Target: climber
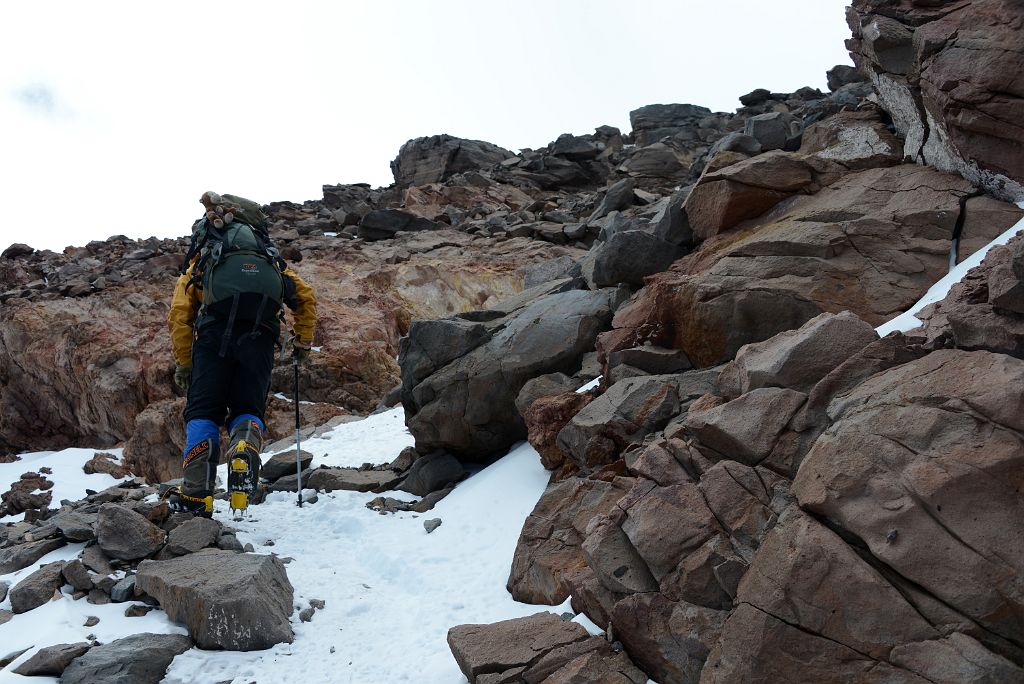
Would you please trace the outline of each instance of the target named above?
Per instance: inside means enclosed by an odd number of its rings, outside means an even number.
[[[207,192],[201,198],[207,214],[192,226],[192,241],[176,283],[168,319],[175,363],[174,382],[188,394],[184,415],[186,423],[186,444],[183,454],[183,483],[164,493],[171,509],[211,517],[216,471],[220,458],[220,425],[224,425],[230,434],[228,487],[232,509],[244,510],[257,488],[265,425],[264,412],[285,304],[293,311],[292,354],[296,364],[305,360],[311,349],[316,321],[316,301],[313,289],[287,266],[269,240],[267,218],[257,203],[237,196]]]

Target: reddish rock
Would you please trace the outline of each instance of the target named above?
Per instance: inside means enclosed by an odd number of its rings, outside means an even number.
[[[675,263],[670,271],[652,277],[638,294],[615,313],[612,331],[599,337],[598,349],[605,359],[609,353],[647,343],[682,350],[698,368],[730,360],[744,344],[765,340],[780,332],[796,328],[821,313],[849,310],[874,326],[909,308],[947,270],[950,240],[960,211],[960,200],[973,190],[963,179],[919,166],[904,165],[852,173],[814,195],[794,198],[778,210],[745,225],[744,230],[721,237]],[[1023,212],[1004,203],[1003,220],[988,224],[990,239],[1014,223]]]
[[[829,404],[827,412],[832,424],[809,450],[792,488],[802,507],[827,519],[861,540],[872,555],[901,576],[986,628],[986,633],[1019,644],[1024,643],[1024,593],[1019,580],[1024,574],[1024,545],[1018,532],[1024,525],[1024,512],[1018,491],[1024,458],[1019,436],[1024,429],[1024,361],[993,353],[941,350],[873,376]],[[981,635],[982,642],[991,647],[991,638]]]
[[[115,457],[107,453],[96,453],[93,458],[83,465],[83,471],[87,474],[92,474],[101,473],[110,475],[115,478],[120,479],[125,477],[130,474],[130,470],[126,467],[115,462]]]
[[[621,527],[655,577],[659,581],[679,564],[680,560],[721,530],[696,484],[689,483],[656,488],[626,508],[626,518]]]
[[[539,453],[543,466],[551,471],[559,467],[565,462],[565,454],[557,444],[558,434],[573,417],[584,407],[594,400],[594,396],[588,393],[570,392],[553,396],[540,397],[533,402],[523,415],[528,431],[528,441]]]
[[[1019,5],[998,0],[947,3],[889,2],[882,0],[856,0],[847,16],[854,36],[848,43],[854,61],[872,80],[882,105],[889,111],[900,134],[906,138],[906,156],[942,169],[956,171],[995,194],[1018,200],[1024,198],[1024,132],[1018,123],[1024,116],[1024,89],[1018,77],[1024,66],[1020,50],[1022,30]]]
[[[830,371],[878,337],[871,325],[849,312],[837,314],[822,314],[812,319],[796,330],[783,332],[767,340],[746,345],[737,352],[736,358],[724,368],[719,383],[721,393],[732,398],[753,390],[764,387],[780,387],[807,392]]]
[[[588,525],[593,518],[610,513],[622,497],[628,493],[633,483],[633,478],[614,478],[611,482],[595,479],[570,478],[549,486],[525,522],[517,544],[507,587],[515,600],[527,603],[559,604],[569,596],[568,576],[586,565],[581,547]]]
[[[696,684],[700,679],[700,674],[711,647],[717,638],[727,613],[681,602],[674,603],[657,594],[639,594],[625,598],[616,605],[611,619],[616,637],[621,640],[630,656],[652,679],[665,684]]]
[[[712,460],[727,458],[752,466],[757,465],[770,455],[778,438],[796,412],[807,398],[805,394],[792,390],[773,387],[766,387],[751,391],[729,402],[708,410],[687,415],[683,423],[686,429],[697,441],[696,447]]]
[[[0,495],[0,516],[17,515],[32,510],[46,510],[52,502],[52,492],[49,491],[55,484],[46,478],[44,474],[33,472],[22,473],[20,478],[12,484],[9,490]]]
[[[508,620],[492,624],[470,624],[453,627],[448,631],[447,642],[464,675],[472,682],[477,682],[480,676],[494,673],[498,674],[531,665],[555,648],[588,640],[591,636],[580,624],[564,620],[552,613],[541,612],[527,617]]]

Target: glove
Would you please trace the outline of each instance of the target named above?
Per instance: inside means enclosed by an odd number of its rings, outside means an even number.
[[[174,381],[176,385],[184,391],[187,392],[191,383],[192,365],[176,364],[174,375]]]
[[[311,342],[305,342],[296,337],[292,341],[293,351],[292,358],[299,363],[303,363],[308,359],[311,348]]]

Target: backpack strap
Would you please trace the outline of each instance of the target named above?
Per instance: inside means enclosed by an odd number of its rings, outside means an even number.
[[[239,301],[239,295],[235,294],[232,299],[232,303],[225,331],[222,337],[221,345],[218,356],[223,359],[226,355],[237,313]]]

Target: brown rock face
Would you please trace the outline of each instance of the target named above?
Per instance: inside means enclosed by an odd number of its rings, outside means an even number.
[[[960,201],[973,190],[963,179],[926,168],[905,165],[851,173],[814,195],[794,198],[738,231],[704,244],[701,250],[676,262],[670,271],[649,278],[646,286],[615,314],[612,331],[601,336],[597,345],[602,355],[646,343],[683,350],[696,366],[708,366],[731,359],[741,346],[799,326],[820,313],[849,310],[875,326],[909,307],[946,271],[951,238],[961,212]],[[991,237],[1013,224],[1022,213],[1015,206],[1003,204],[1002,220],[989,222],[986,233]]]
[[[855,0],[847,16],[854,36],[847,44],[856,63],[871,79],[884,107],[889,110],[898,129],[906,139],[907,158],[958,173],[1004,199],[1024,200],[1024,126],[1024,83],[1019,76],[1024,68],[1024,26],[1019,2],[1003,0],[981,0],[972,2],[922,3],[909,1]]]
[[[140,428],[150,434],[135,436],[131,459],[144,461],[150,444],[164,452],[175,439],[173,367],[166,324],[167,307],[174,284],[176,264],[186,249],[185,241],[153,241],[153,258],[132,261],[124,256],[141,243],[114,239],[62,254],[34,253],[24,274],[12,273],[5,287],[24,286],[4,302],[0,316],[0,451],[16,451],[88,444],[105,449],[133,437]],[[439,230],[371,244],[322,237],[280,238],[279,244],[300,248],[304,258],[296,270],[316,289],[319,301],[316,341],[322,347],[302,369],[301,399],[328,403],[362,413],[371,412],[383,396],[399,382],[396,349],[412,318],[435,318],[485,306],[522,290],[522,266],[580,251],[525,239],[483,240],[461,231]],[[63,284],[35,291],[17,280],[48,271],[52,282],[65,282],[60,278],[108,279],[114,272],[130,274],[90,288],[80,297],[63,296]],[[272,392],[292,392],[291,364],[282,364],[273,374]],[[174,466],[144,466],[147,472],[168,474]],[[151,404],[157,405],[138,429],[135,420]]]
[[[1024,361],[988,352],[941,350],[872,377],[830,403],[827,413],[834,424],[816,441],[794,480],[793,491],[804,509],[825,516],[862,541],[870,555],[959,613],[985,628],[976,638],[998,652],[1011,643],[1019,655],[1024,642],[1024,550],[1019,532],[1024,521],[1024,511],[1019,494],[1024,468],[1024,450],[1021,445]]]

